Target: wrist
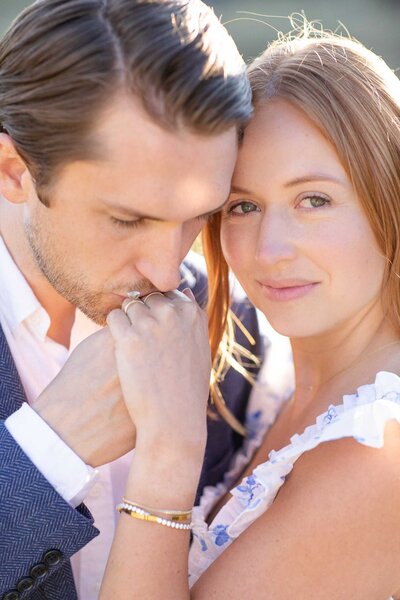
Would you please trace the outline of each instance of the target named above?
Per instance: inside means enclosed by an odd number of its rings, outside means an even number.
[[[76,428],[76,419],[70,419],[64,412],[59,409],[58,403],[52,400],[51,396],[47,397],[46,390],[35,402],[32,406],[32,408],[47,425],[63,440],[65,444],[87,464],[91,464],[85,451],[80,447],[74,435],[74,428]]]
[[[159,429],[153,432],[149,427],[142,427],[138,428],[136,442],[136,456],[140,455],[142,460],[153,460],[158,463],[161,459],[165,464],[172,463],[184,459],[185,463],[191,462],[195,465],[199,462],[203,462],[207,438],[207,429],[205,425],[202,429],[196,432],[192,431],[188,433],[182,431],[171,434],[167,431]]]
[[[170,453],[150,458],[147,453],[143,453],[143,448],[136,448],[124,496],[130,500],[161,508],[186,509],[193,505],[200,477],[203,460],[203,456],[194,460],[187,460],[187,456]]]

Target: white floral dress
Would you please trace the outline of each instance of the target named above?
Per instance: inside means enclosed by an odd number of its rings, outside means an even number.
[[[193,541],[189,556],[189,580],[191,587],[213,561],[249,526],[272,505],[278,491],[300,456],[323,442],[350,437],[365,445],[378,448],[384,445],[384,429],[386,421],[396,419],[400,424],[400,378],[393,373],[379,372],[376,376],[375,383],[359,387],[356,394],[343,396],[343,404],[332,406],[301,434],[294,435],[287,446],[277,451],[270,452],[268,460],[255,468],[251,475],[244,478],[238,486],[232,487],[262,441],[266,432],[275,420],[291,393],[289,389],[279,396],[264,380],[256,386],[249,402],[247,414],[247,426],[250,433],[243,447],[234,457],[231,468],[220,485],[206,487],[198,505],[193,510]],[[230,490],[231,496],[209,526],[205,521],[212,508]]]

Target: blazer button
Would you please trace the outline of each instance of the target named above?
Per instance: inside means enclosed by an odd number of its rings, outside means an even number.
[[[11,590],[7,592],[5,593],[7,594],[3,595],[2,600],[19,600],[20,598],[20,594],[15,590]]]
[[[41,562],[33,566],[30,571],[30,576],[34,579],[40,579],[47,575],[47,571],[48,573],[48,568],[45,564]]]
[[[32,589],[34,585],[34,582],[33,578],[29,577],[25,577],[21,579],[20,579],[17,584],[17,590],[22,593],[24,592]]]
[[[43,559],[45,563],[48,567],[51,567],[56,565],[59,564],[62,558],[62,552],[58,550],[54,549],[56,550],[50,550],[48,551],[43,555]]]

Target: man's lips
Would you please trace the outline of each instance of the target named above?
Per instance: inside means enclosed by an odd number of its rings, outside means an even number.
[[[121,301],[126,300],[128,297],[129,299],[128,292],[113,292],[114,293],[112,294],[122,300]],[[141,297],[146,296],[151,293],[158,290],[152,290],[141,292],[140,298]]]
[[[304,280],[287,279],[285,280],[269,280],[259,281],[263,293],[269,300],[278,301],[286,301],[298,299],[303,297],[315,289],[315,287],[319,285],[319,282],[312,282]]]

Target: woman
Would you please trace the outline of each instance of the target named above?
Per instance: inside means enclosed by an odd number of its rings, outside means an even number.
[[[220,218],[209,225],[205,246],[213,249],[211,280],[212,316],[220,315],[227,293],[212,294],[219,282],[212,275],[226,272],[219,248],[219,227],[224,255],[253,303],[264,312],[274,329],[292,339],[296,386],[290,398],[263,398],[264,414],[257,393],[249,410],[248,437],[224,483],[207,491],[193,513],[193,537],[188,570],[189,522],[203,456],[209,359],[204,315],[189,297],[153,295],[146,304],[131,301],[126,314],[117,310],[109,317],[125,399],[137,428],[137,447],[119,523],[100,598],[186,599],[207,600],[213,598],[282,600],[282,598],[376,600],[400,597],[400,513],[395,501],[400,492],[400,235],[400,83],[383,61],[353,41],[326,35],[277,41],[255,62],[249,72],[254,94],[255,115],[244,134],[230,198]]]

